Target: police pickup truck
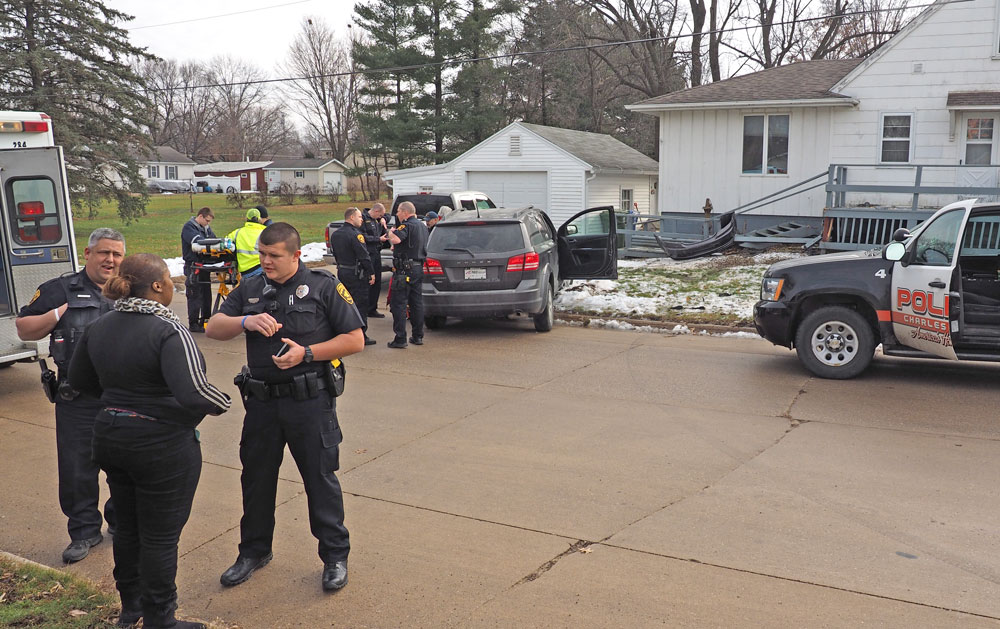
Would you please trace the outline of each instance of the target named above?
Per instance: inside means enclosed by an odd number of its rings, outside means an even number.
[[[762,281],[761,298],[754,308],[755,325],[760,335],[775,344],[795,349],[802,364],[812,373],[823,378],[845,379],[857,376],[869,366],[879,342],[888,356],[1000,362],[1000,205],[965,200],[945,206],[912,232],[897,229],[892,242],[880,250],[831,254],[779,262],[768,268]]]

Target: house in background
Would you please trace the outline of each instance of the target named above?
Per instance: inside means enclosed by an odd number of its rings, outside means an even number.
[[[323,158],[311,158],[276,160],[271,163],[264,169],[269,191],[276,193],[282,183],[287,183],[300,190],[306,186],[310,186],[322,193],[342,193],[345,189],[345,180],[344,171],[347,166],[335,159],[327,157]]]
[[[170,146],[154,146],[150,155],[138,157],[140,175],[148,182],[152,180],[178,180],[191,181],[194,176],[195,161],[189,158]]]
[[[486,193],[500,207],[531,205],[544,209],[557,225],[582,210],[601,205],[612,205],[624,211],[637,202],[641,214],[657,213],[656,196],[658,169],[656,161],[608,135],[514,122],[448,163],[385,172],[384,178],[392,182],[393,194],[446,193],[462,190],[474,190]]]
[[[196,186],[201,181],[206,182],[214,188],[221,186],[223,191],[227,193],[239,191],[260,191],[266,184],[264,169],[270,165],[271,161],[248,162],[219,162],[197,165],[193,168]]]
[[[923,171],[921,184],[945,186],[968,185],[995,187],[1000,156],[1000,11],[995,0],[975,0],[959,3],[936,3],[912,20],[901,32],[865,60],[829,60],[802,62],[660,96],[631,105],[629,109],[659,117],[659,152],[660,210],[664,212],[699,212],[708,197],[717,212],[723,212],[779,191],[828,169],[829,164],[849,164],[847,184],[913,185],[916,164],[936,166]],[[827,200],[823,187],[756,209],[753,214],[820,216]],[[878,205],[909,205],[910,194],[858,193],[850,200]],[[957,199],[957,195],[921,196],[920,205],[937,206]]]

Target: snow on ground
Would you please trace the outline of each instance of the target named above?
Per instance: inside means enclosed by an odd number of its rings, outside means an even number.
[[[301,258],[302,262],[310,262],[321,261],[323,256],[326,252],[326,245],[322,242],[315,242],[303,245],[301,249],[302,253]],[[183,259],[180,257],[165,260],[170,271],[171,276],[183,276]]]
[[[705,312],[737,315],[747,319],[751,318],[753,304],[758,300],[761,278],[768,265],[779,260],[798,257],[803,254],[791,252],[767,252],[754,255],[742,253],[715,256],[680,262],[665,257],[619,261],[619,280],[572,281],[556,297],[555,306],[562,311],[619,317],[639,317],[655,315],[669,319],[671,314]]]

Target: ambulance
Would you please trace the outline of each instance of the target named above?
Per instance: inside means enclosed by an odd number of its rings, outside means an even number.
[[[68,272],[76,272],[78,268],[63,149],[54,144],[51,118],[40,112],[0,111],[0,241],[0,368],[21,361],[35,361],[48,355],[48,339],[30,342],[21,341],[16,333],[15,318],[20,308],[29,302],[40,284]]]

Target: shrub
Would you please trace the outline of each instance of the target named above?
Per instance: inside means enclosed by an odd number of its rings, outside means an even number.
[[[298,191],[298,186],[287,182],[282,182],[279,187],[278,191],[278,195],[282,205],[294,205],[295,197]]]

